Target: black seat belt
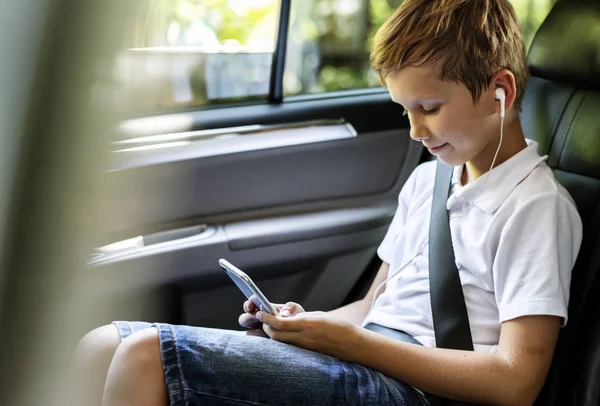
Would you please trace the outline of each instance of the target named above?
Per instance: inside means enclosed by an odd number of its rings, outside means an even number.
[[[463,292],[455,259],[451,238],[447,200],[449,195],[453,168],[438,161],[435,180],[429,234],[429,277],[431,304],[436,342],[436,347],[460,350],[473,350],[473,346],[468,317]]]
[[[429,273],[430,293],[433,322],[437,348],[442,348],[473,351],[473,345],[466,306],[458,270],[456,266],[454,252],[452,244],[447,204],[453,172],[453,168],[442,163],[438,160],[437,164],[429,232]],[[462,403],[428,396],[433,406],[445,405],[443,406],[465,405]]]

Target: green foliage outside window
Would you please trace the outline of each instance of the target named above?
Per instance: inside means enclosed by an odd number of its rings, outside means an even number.
[[[225,101],[242,100],[254,97],[263,98],[267,95],[271,56],[275,45],[279,0],[148,0],[145,7],[139,10],[130,26],[130,36],[124,40],[124,50],[116,67],[120,96],[116,98],[126,111],[129,105],[140,111],[160,111]],[[380,87],[379,79],[369,66],[369,54],[373,38],[378,29],[403,0],[292,0],[292,13],[290,24],[284,86],[285,95],[311,94],[342,90]],[[510,0],[515,8],[523,30],[526,46],[530,44],[535,32],[556,0]]]
[[[352,69],[346,66],[336,66],[328,65],[323,67],[319,75],[319,81],[323,87],[323,91],[333,91],[346,89],[374,87],[379,85],[378,79],[366,62],[362,69]],[[523,31],[526,48],[530,45],[534,35],[552,7],[555,0],[510,0],[518,16]],[[379,0],[369,0],[369,15],[370,27],[367,34],[365,52],[369,51],[374,37],[377,30],[394,11],[401,1]]]

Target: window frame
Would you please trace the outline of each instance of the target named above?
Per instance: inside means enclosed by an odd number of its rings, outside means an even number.
[[[386,89],[380,87],[351,89],[317,93],[303,94],[284,96],[283,82],[285,70],[292,0],[279,0],[278,6],[274,48],[272,58],[268,94],[254,95],[231,99],[218,99],[204,104],[181,106],[174,105],[160,111],[141,112],[129,118],[129,120],[152,116],[170,114],[182,114],[194,112],[224,109],[238,107],[258,105],[280,105],[284,103],[305,102],[303,101],[332,99],[388,93]]]
[[[275,45],[272,57],[268,94],[245,96],[234,99],[218,99],[208,103],[177,108],[177,106],[158,112],[142,113],[139,117],[189,112],[257,105],[280,105],[284,103],[352,97],[364,95],[373,95],[387,93],[387,89],[382,87],[360,88],[317,93],[301,94],[288,96],[284,96],[283,81],[285,70],[292,0],[279,0],[275,36]],[[554,0],[552,6],[559,0]]]
[[[287,48],[292,0],[280,0],[279,5],[275,44],[272,60],[269,90],[266,100],[268,104],[278,105],[283,103],[298,102],[346,97],[352,97],[387,93],[387,90],[381,87],[351,89],[318,93],[284,96],[283,81],[285,70],[287,52]],[[222,104],[214,103],[213,108],[224,108],[235,105],[236,107],[242,103],[224,103]],[[251,103],[254,104],[264,104],[264,98],[259,96],[254,101],[263,103]]]
[[[278,19],[276,27],[276,40],[271,67],[271,74],[267,102],[271,104],[279,104],[283,102],[283,81],[287,50],[287,43],[291,10],[291,4],[292,0],[280,0],[279,4]]]

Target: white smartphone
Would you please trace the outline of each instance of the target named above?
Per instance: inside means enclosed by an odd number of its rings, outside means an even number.
[[[278,315],[277,311],[271,303],[266,298],[249,276],[239,269],[224,259],[220,259],[218,262],[219,264],[242,292],[248,299],[253,301],[261,311],[267,312],[273,315]]]

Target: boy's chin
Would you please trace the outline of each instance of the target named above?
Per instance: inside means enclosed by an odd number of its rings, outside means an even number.
[[[438,161],[439,160],[443,163],[448,166],[456,167],[461,166],[465,164],[465,161],[451,156],[437,156]]]

